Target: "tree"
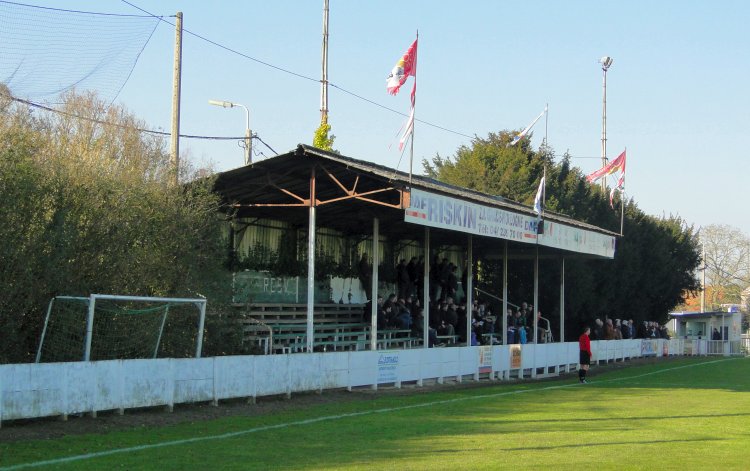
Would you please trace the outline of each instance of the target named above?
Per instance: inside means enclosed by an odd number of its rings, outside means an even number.
[[[589,322],[594,317],[627,318],[664,321],[672,308],[683,300],[686,293],[694,292],[698,287],[694,274],[699,262],[696,234],[680,217],[656,218],[644,214],[632,200],[625,202],[625,236],[618,239],[614,261],[569,260],[566,264],[566,279],[573,281],[566,284],[566,319],[570,326],[567,332],[577,332],[581,322]],[[546,169],[546,209],[617,232],[620,228],[620,214],[610,208],[608,198],[598,186],[587,183],[582,172],[571,165],[567,153],[556,163],[554,150],[547,146],[537,151],[530,148],[528,138],[513,146],[509,145],[512,135],[508,130],[489,134],[487,138],[476,137],[469,146],[461,146],[453,157],[445,158],[438,155],[431,162],[422,161],[426,174],[447,183],[463,186],[528,204],[532,204],[542,175]],[[530,264],[515,263],[511,271],[511,300],[528,295],[533,278]],[[542,270],[540,286],[556,286],[559,275],[555,268]],[[540,291],[540,306],[557,306],[557,294],[548,289]]]
[[[722,303],[739,304],[741,300],[741,292],[750,285],[750,238],[740,230],[731,226],[714,224],[701,228],[700,241],[705,252],[706,286],[706,299],[707,309],[718,309]]]
[[[214,307],[228,299],[226,274],[222,267],[226,253],[218,211],[219,198],[212,192],[212,180],[208,178],[177,187],[170,184],[169,158],[161,139],[137,131],[145,125],[121,107],[108,107],[92,93],[65,95],[61,114],[41,113],[19,104],[0,104],[0,224],[0,331],[13,333],[0,341],[0,363],[29,361],[40,334],[46,305],[51,297],[58,295],[87,296],[92,293],[128,294],[150,296],[211,296]],[[182,180],[192,179],[186,169]]]
[[[313,146],[323,150],[329,151],[333,151],[333,144],[336,136],[332,135],[329,135],[331,129],[331,125],[327,122],[327,117],[324,116],[321,121],[320,125],[316,130],[314,134],[313,142]]]

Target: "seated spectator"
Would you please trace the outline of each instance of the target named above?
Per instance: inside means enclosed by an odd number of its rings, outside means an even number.
[[[399,312],[395,316],[395,327],[399,329],[411,329],[412,321],[412,316],[403,299],[400,299],[398,304]]]

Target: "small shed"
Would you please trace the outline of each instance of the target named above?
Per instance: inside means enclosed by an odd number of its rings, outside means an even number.
[[[667,325],[670,331],[674,332],[677,338],[739,341],[741,334],[741,312],[712,311],[702,312],[690,311],[692,312],[673,312],[669,314],[670,319]]]

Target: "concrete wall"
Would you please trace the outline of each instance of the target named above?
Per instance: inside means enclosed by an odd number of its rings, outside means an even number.
[[[401,382],[450,379],[460,381],[466,379],[550,376],[577,368],[578,343],[553,343],[521,346],[521,368],[511,366],[510,346],[440,348],[385,351],[337,352],[258,356],[231,356],[194,359],[152,359],[36,364],[0,365],[0,421],[103,411],[156,406],[170,406],[174,404],[293,393],[297,392],[387,384],[400,386]],[[622,340],[591,342],[595,362],[606,362],[638,357],[683,354],[686,349],[682,340]],[[701,354],[701,348],[691,344],[689,354]]]

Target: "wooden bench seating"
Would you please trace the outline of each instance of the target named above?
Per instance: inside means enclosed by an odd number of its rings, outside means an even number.
[[[243,335],[243,341],[257,343],[267,353],[286,352],[301,352],[307,349],[307,308],[306,304],[264,303],[256,304],[239,304],[235,306],[244,308],[244,315],[241,320]],[[364,304],[315,304],[313,315],[313,349],[318,350],[355,350],[368,349],[371,343],[370,324],[363,322]],[[377,345],[379,349],[406,348],[422,345],[422,338],[413,337],[410,330],[387,329],[378,331]]]

